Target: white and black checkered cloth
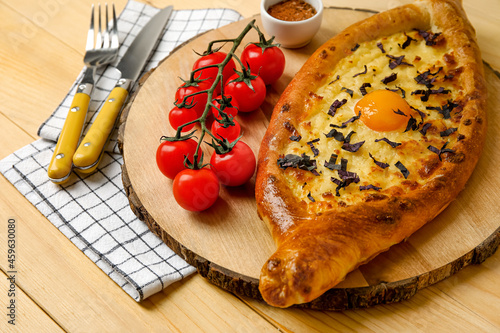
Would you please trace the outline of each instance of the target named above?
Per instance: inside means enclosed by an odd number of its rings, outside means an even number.
[[[83,75],[83,70],[69,92],[51,116],[39,128],[40,139],[8,156],[0,162],[0,172],[48,219],[111,278],[137,301],[142,300],[184,277],[195,272],[195,268],[189,265],[172,251],[133,214],[123,188],[121,177],[122,156],[118,152],[116,135],[111,139],[97,171],[85,176],[73,174],[63,186],[54,184],[48,179],[47,170],[57,139],[65,120],[78,83]],[[144,71],[152,69],[176,47],[185,41],[205,31],[217,28],[242,18],[238,12],[226,9],[204,9],[200,10],[174,10],[167,24],[162,38]],[[139,31],[159,9],[130,0],[118,19],[120,42],[119,60]],[[119,77],[119,73],[111,65],[98,71],[87,118],[87,129],[92,122],[96,113]]]

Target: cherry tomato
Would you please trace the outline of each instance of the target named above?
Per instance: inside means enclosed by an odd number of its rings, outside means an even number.
[[[266,85],[272,84],[278,80],[284,72],[285,66],[285,57],[281,49],[277,46],[267,47],[263,50],[260,46],[253,44],[249,44],[243,51],[240,59],[245,66],[249,65],[252,72],[257,73],[262,78]]]
[[[197,112],[192,109],[194,108],[182,108],[174,107],[169,113],[169,120],[170,124],[173,128],[177,130],[179,126],[180,126],[190,121],[192,121],[198,118]],[[195,125],[194,123],[189,125],[182,128],[182,132],[188,131],[192,129]]]
[[[247,182],[254,174],[256,167],[256,159],[254,154],[250,147],[245,143],[241,141],[238,141],[229,153],[219,154],[213,153],[210,162],[211,167],[214,171],[222,184],[229,186],[239,186]]]
[[[227,55],[226,53],[219,51],[201,57],[197,59],[193,66],[193,70],[206,66],[213,65],[217,65],[223,62]],[[197,79],[205,80],[208,82],[213,82],[218,74],[218,67],[212,67],[210,68],[206,68],[194,74]],[[233,74],[236,67],[234,60],[231,58],[228,62],[224,67],[222,73],[223,76],[222,83],[225,84],[229,77]]]
[[[216,108],[212,107],[211,110],[215,118],[220,120],[222,118],[219,113],[220,113],[218,109],[222,110],[224,112],[228,115],[232,116],[233,118],[238,114],[238,110],[239,106],[236,101],[233,97],[226,94],[224,97],[227,99],[232,99],[229,101],[230,105],[224,105],[223,103],[221,107],[222,97],[221,95],[220,95],[213,99],[212,103],[213,103]]]
[[[225,87],[225,92],[230,95],[234,97],[238,104],[240,112],[248,112],[258,109],[265,99],[266,95],[266,87],[264,81],[259,77],[252,73],[252,77],[250,81],[253,89],[248,86],[244,81],[234,81],[239,79],[240,75],[236,73],[230,77]]]
[[[229,126],[225,128],[218,122],[217,121],[213,121],[211,128],[211,132],[217,137],[227,138],[226,139],[231,142],[237,139],[240,134],[241,130],[241,126],[240,125],[237,121],[233,119],[234,125],[235,126]]]
[[[212,206],[218,198],[220,187],[219,181],[215,173],[211,169],[205,168],[196,170],[190,169],[186,169],[178,173],[173,182],[173,191],[174,197],[178,204],[183,208],[190,211],[202,211]]]
[[[211,87],[209,82],[201,82],[194,85],[188,84],[185,83],[178,88],[175,94],[176,103],[181,103],[184,97],[191,94],[202,91],[207,90]],[[207,101],[207,93],[202,93],[193,96],[186,99],[186,105],[195,105],[191,109],[195,111],[199,118],[203,114]]]
[[[156,160],[158,168],[164,175],[170,179],[174,179],[177,173],[187,168],[183,165],[186,155],[190,161],[193,162],[193,157],[197,146],[197,142],[191,138],[186,140],[178,141],[163,141],[157,149],[156,156]],[[201,156],[201,149],[198,150],[198,155]]]

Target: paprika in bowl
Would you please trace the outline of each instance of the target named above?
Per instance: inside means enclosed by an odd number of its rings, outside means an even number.
[[[262,24],[264,29],[268,35],[275,36],[275,41],[285,48],[298,48],[306,45],[310,42],[321,26],[323,11],[323,5],[321,0],[262,0],[261,5],[261,14]]]

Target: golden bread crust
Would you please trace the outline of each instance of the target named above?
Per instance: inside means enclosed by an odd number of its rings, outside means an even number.
[[[463,189],[479,158],[486,134],[486,91],[480,52],[476,42],[474,30],[468,21],[459,1],[447,0],[418,1],[418,2],[377,14],[348,28],[322,45],[309,59],[287,87],[275,107],[271,121],[260,148],[256,186],[256,198],[259,215],[268,223],[278,251],[263,265],[259,287],[264,300],[271,305],[283,307],[311,301],[343,280],[349,272],[391,246],[404,240],[443,210]],[[350,54],[356,45],[404,31],[411,31],[415,29],[439,31],[446,41],[448,47],[454,50],[454,66],[462,69],[456,83],[462,90],[460,99],[461,113],[457,126],[457,132],[460,137],[453,145],[453,152],[437,156],[432,162],[426,160],[421,168],[427,170],[422,185],[410,191],[389,191],[379,194],[367,195],[363,201],[347,205],[334,206],[316,213],[307,206],[312,204],[295,196],[282,168],[277,163],[289,141],[289,137],[299,128],[309,94],[325,84],[325,80],[343,58]]]

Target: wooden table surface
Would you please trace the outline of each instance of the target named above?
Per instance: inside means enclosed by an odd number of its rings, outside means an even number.
[[[248,332],[289,331],[298,332],[351,331],[372,332],[500,332],[500,250],[481,265],[468,267],[447,279],[423,290],[409,300],[401,303],[343,312],[326,312],[295,309],[276,309],[256,301],[231,294],[216,287],[195,274],[140,303],[133,300],[60,232],[4,178],[0,176],[0,270],[0,300],[1,307],[0,332],[195,332],[199,331]],[[0,159],[37,139],[37,128],[59,104],[81,69],[91,0],[0,0]],[[483,57],[496,71],[500,71],[500,2],[496,0],[464,0],[464,7],[476,30]],[[174,4],[175,9],[216,7],[235,9],[247,18],[259,13],[260,0],[159,0],[145,2],[158,7]],[[16,326],[9,325],[6,308],[9,301],[7,273],[7,221],[13,217],[17,224]],[[383,10],[398,2],[390,0],[323,0],[325,6],[340,6]],[[127,0],[116,0],[117,11],[121,12]]]

